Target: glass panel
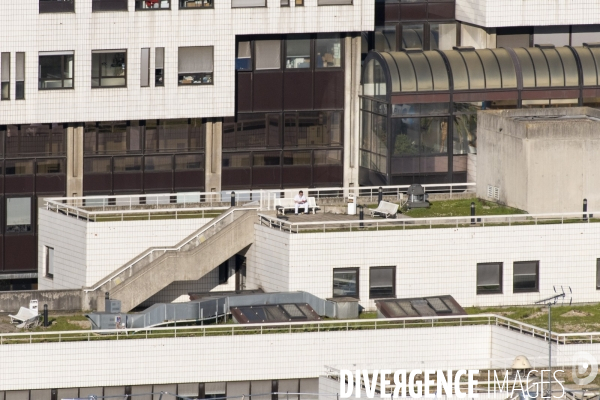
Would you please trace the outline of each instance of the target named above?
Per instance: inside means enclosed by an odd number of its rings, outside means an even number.
[[[250,167],[251,165],[250,158],[250,154],[246,153],[245,154],[241,154],[223,153],[222,160],[222,164],[223,168],[227,168]]]
[[[481,103],[455,103],[454,107],[455,109],[453,140],[453,154],[463,154],[476,153],[477,127],[477,111],[482,109]]]
[[[394,288],[395,283],[394,280],[394,267],[384,268],[376,267],[374,268],[370,268],[369,294],[369,298],[395,297]]]
[[[213,7],[213,3],[212,0],[179,0],[179,8],[182,9],[206,8]]]
[[[150,48],[141,48],[141,54],[140,79],[140,83],[141,87],[150,87],[149,75],[150,77]]]
[[[297,116],[296,112],[291,114],[284,114],[284,147],[294,146],[298,146],[298,137]]]
[[[266,147],[266,115],[262,113],[256,113],[254,114],[238,114],[237,131],[235,137],[235,148],[242,148]]]
[[[191,154],[187,155],[175,155],[175,170],[191,170],[204,169],[204,156],[201,154]]]
[[[158,130],[158,152],[169,151],[176,151],[178,152],[187,151],[189,148],[188,129],[189,127],[187,119],[175,119],[171,120],[161,120],[157,130]]]
[[[342,165],[342,150],[316,150],[314,153],[315,160],[314,161],[314,165]]]
[[[87,125],[85,135],[85,146],[88,154],[114,154],[125,153],[129,151],[139,151],[140,147],[139,140],[139,135],[133,135],[128,137],[128,128],[125,121],[118,122],[99,122],[97,126]],[[95,144],[92,142],[96,140]]]
[[[292,165],[296,166],[301,165],[311,165],[311,151],[285,151],[283,154],[284,165]]]
[[[310,68],[311,41],[308,35],[304,35],[297,38],[288,38],[286,41],[286,68],[291,69],[303,69]]]
[[[341,67],[342,42],[339,35],[318,35],[315,43],[316,61],[316,68]]]
[[[84,173],[111,173],[111,158],[84,158]]]
[[[38,160],[37,163],[36,174],[49,174],[64,173],[64,160],[58,159],[49,159],[47,160]]]
[[[477,294],[488,293],[497,293],[501,292],[502,286],[501,277],[501,273],[502,263],[481,263],[477,265]]]
[[[126,51],[116,51],[114,52],[92,52],[92,87],[117,87],[126,85]]]
[[[358,297],[358,270],[333,270],[333,297],[343,297],[347,296],[352,297]]]
[[[394,137],[394,142],[393,155],[396,156],[419,155],[420,118],[404,118],[402,119],[392,119],[392,129]]]
[[[6,152],[7,156],[29,155],[64,155],[64,144],[65,138],[63,125],[59,124],[32,124],[30,125],[22,125],[20,131],[16,125],[10,125],[7,127],[6,140]]]
[[[255,153],[253,156],[253,166],[280,166],[280,153],[271,152],[273,153]]]
[[[447,145],[448,123],[447,118],[421,118],[421,133],[420,146],[421,154],[430,154],[445,153],[447,150]]]
[[[532,261],[530,262],[515,262],[513,265],[513,291],[538,291],[538,261]]]
[[[206,126],[200,118],[192,118],[189,123],[188,131],[189,133],[189,144],[188,149],[192,151],[200,150],[204,149],[205,145],[205,132]]]
[[[454,46],[456,46],[457,29],[455,23],[430,23],[430,50],[452,50]]]
[[[34,164],[33,160],[5,160],[5,171],[6,175],[34,175]]]
[[[73,55],[51,55],[47,56],[39,56],[39,89],[72,88],[73,68]]]
[[[144,170],[149,172],[154,171],[172,171],[172,160],[171,156],[146,156],[144,159]]]
[[[402,27],[402,49],[411,48],[418,48],[423,49],[423,24],[403,24]]]
[[[281,69],[281,61],[280,57],[281,51],[281,47],[280,40],[255,40],[256,60],[256,70]]]
[[[376,27],[374,35],[375,39],[375,50],[380,51],[396,51],[396,25],[391,26],[386,26]]]
[[[141,157],[115,157],[113,163],[114,163],[113,168],[113,172],[130,172],[141,171]]]
[[[6,219],[6,232],[31,232],[31,198],[27,197],[25,198],[7,198]]]
[[[375,97],[376,98],[385,99],[387,95],[387,81],[383,70],[379,61],[373,59],[366,65],[363,77],[363,92],[365,96]]]
[[[155,86],[164,86],[164,47],[159,47],[155,49]]]
[[[146,10],[151,10],[170,9],[170,5],[171,1],[169,0],[135,0],[135,11]]]
[[[236,70],[241,71],[248,71],[252,70],[251,45],[251,41],[239,41],[237,45],[238,46],[236,62]]]

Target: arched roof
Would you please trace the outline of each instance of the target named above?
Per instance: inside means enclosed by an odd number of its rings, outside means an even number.
[[[476,49],[469,47],[457,47],[453,50],[443,51],[425,51],[410,49],[399,52],[382,52],[372,51],[366,59],[363,74],[363,84],[369,92],[369,85],[373,83],[372,68],[368,64],[377,60],[379,71],[379,88],[385,88],[385,96],[395,94],[501,90],[513,90],[543,88],[576,88],[580,86],[580,75],[584,86],[600,86],[600,44],[587,44],[582,47],[555,47],[551,45],[540,45],[532,48],[498,49]]]

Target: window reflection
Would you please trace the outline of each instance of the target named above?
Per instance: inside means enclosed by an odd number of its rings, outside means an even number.
[[[338,35],[318,35],[315,43],[316,51],[316,67],[319,68],[341,67],[341,40],[338,33]]]
[[[423,49],[423,24],[406,24],[402,26],[402,49],[413,48],[418,48]]]

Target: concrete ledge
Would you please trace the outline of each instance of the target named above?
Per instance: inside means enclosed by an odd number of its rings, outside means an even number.
[[[35,290],[27,291],[12,291],[0,292],[0,312],[8,312],[12,313],[18,311],[20,307],[29,307],[29,300],[37,299],[39,303],[39,309],[42,313],[44,303],[48,305],[48,309],[52,311],[64,311],[69,310],[78,311],[82,310],[82,290],[62,290],[40,291]]]

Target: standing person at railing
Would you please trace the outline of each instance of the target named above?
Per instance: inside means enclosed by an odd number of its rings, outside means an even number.
[[[308,215],[308,202],[307,198],[303,195],[303,191],[302,190],[294,197],[295,207],[295,215],[299,215],[298,214],[299,207],[303,206],[305,211],[303,212]]]

